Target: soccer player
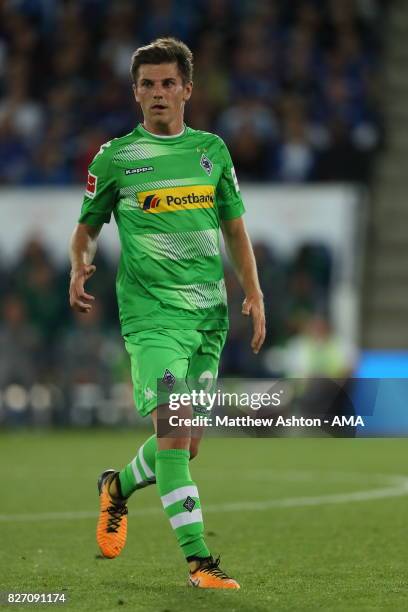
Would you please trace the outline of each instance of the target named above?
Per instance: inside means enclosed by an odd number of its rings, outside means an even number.
[[[99,476],[100,513],[97,529],[97,541],[103,555],[111,559],[119,555],[125,544],[127,529],[127,499],[136,491],[155,483],[165,512],[188,564],[190,585],[203,588],[239,588],[239,584],[219,568],[219,559],[213,559],[205,541],[199,491],[190,474],[189,460],[197,455],[200,440],[186,428],[175,437],[157,437],[157,420],[163,405],[158,406],[157,381],[164,381],[170,390],[176,380],[215,378],[228,327],[227,303],[220,249],[220,226],[236,273],[245,293],[242,313],[253,318],[252,350],[258,354],[265,337],[264,307],[252,247],[242,219],[244,208],[232,161],[224,143],[217,135],[189,128],[183,123],[184,108],[192,93],[192,53],[185,44],[172,38],[162,38],[136,50],[131,63],[134,96],[145,118],[131,133],[103,144],[91,164],[80,218],[71,240],[71,262],[70,305],[84,314],[90,311],[94,297],[85,291],[84,285],[96,270],[92,263],[100,228],[114,215],[120,235],[121,255],[116,285],[122,334],[130,357],[136,408],[142,416],[151,415],[156,433],[147,439],[130,463],[120,471],[106,470]],[[191,415],[191,407],[186,407],[177,416]]]

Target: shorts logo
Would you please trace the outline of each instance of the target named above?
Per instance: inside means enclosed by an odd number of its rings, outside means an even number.
[[[157,394],[149,387],[147,387],[144,392],[145,398],[147,401],[153,399]]]
[[[148,210],[156,208],[159,204],[161,200],[157,196],[156,194],[147,195],[143,202],[143,210]]]
[[[189,496],[188,495],[185,501],[184,500],[183,506],[187,511],[191,513],[193,510],[196,504],[196,502]]]
[[[213,185],[195,185],[179,187],[158,189],[153,193],[148,191],[142,192],[138,192],[136,196],[136,203],[139,208],[148,213],[165,213],[203,208],[213,208],[215,203],[215,189]]]
[[[163,376],[162,381],[168,388],[170,391],[172,390],[176,380],[175,376],[172,374],[170,370],[166,369]]]
[[[209,176],[210,176],[213,168],[213,164],[209,158],[206,155],[202,154],[200,161],[200,165]]]
[[[92,174],[93,173],[88,172],[88,175],[86,189],[85,193],[89,198],[93,198],[96,194],[97,190],[97,176]]]
[[[155,169],[151,166],[146,166],[144,167],[135,168],[127,169],[125,171],[125,175],[130,175],[143,173],[151,171],[152,171]]]

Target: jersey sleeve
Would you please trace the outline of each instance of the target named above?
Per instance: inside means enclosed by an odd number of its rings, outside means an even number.
[[[105,223],[109,223],[113,209],[116,203],[117,197],[116,181],[114,176],[109,148],[110,143],[101,146],[101,150],[97,153],[89,167],[88,174],[87,183],[80,215],[78,222],[96,226]]]
[[[223,170],[217,188],[217,201],[221,220],[229,220],[240,217],[244,214],[245,210],[240,191],[235,171],[230,154],[224,142],[221,139],[221,153],[223,165]]]

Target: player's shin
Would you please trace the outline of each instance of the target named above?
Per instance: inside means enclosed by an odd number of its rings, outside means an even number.
[[[199,496],[196,485],[191,479],[189,468],[189,451],[182,449],[157,450],[156,457],[156,473],[157,485],[163,506],[183,553],[187,559],[191,557],[207,558],[211,555],[204,541],[204,529]]]
[[[155,434],[148,438],[145,442],[139,449],[136,455],[132,461],[119,472],[119,477],[121,492],[123,497],[129,497],[135,491],[155,483],[156,481],[156,462],[157,438]]]

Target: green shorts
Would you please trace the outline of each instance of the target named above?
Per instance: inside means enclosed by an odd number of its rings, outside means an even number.
[[[136,408],[142,417],[151,413],[158,406],[157,389],[158,381],[186,380],[186,386],[188,380],[204,382],[209,380],[214,381],[217,376],[220,357],[226,338],[227,330],[219,330],[204,331],[196,330],[183,330],[164,329],[160,330],[147,330],[129,334],[125,336],[125,346],[131,361],[131,371]]]

